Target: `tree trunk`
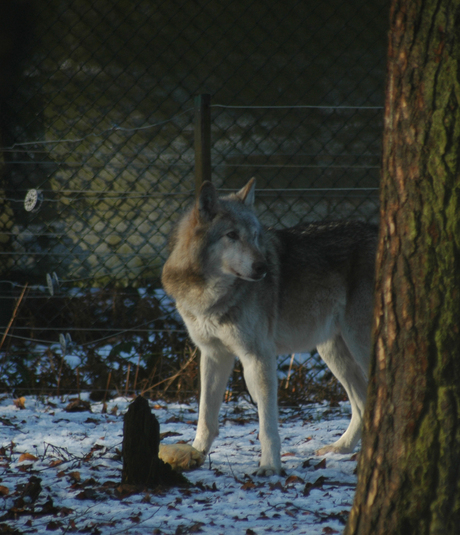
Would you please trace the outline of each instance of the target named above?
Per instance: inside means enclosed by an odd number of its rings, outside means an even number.
[[[460,529],[460,131],[460,0],[432,1],[392,0],[381,195],[381,228],[378,254],[372,366],[356,495],[345,534],[375,535],[458,534]]]

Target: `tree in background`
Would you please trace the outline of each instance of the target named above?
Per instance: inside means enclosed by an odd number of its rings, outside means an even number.
[[[440,534],[458,534],[460,527],[460,152],[460,0],[392,0],[381,193],[381,229],[377,265],[377,279],[373,347],[374,354],[356,496],[345,533],[350,534]]]

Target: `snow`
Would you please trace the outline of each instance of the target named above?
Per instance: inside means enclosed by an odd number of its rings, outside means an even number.
[[[247,401],[225,403],[222,408],[220,433],[204,466],[185,475],[193,485],[187,488],[171,488],[132,494],[120,491],[122,462],[120,456],[123,433],[123,416],[130,402],[127,398],[118,397],[107,402],[107,413],[102,414],[102,403],[91,403],[91,412],[65,412],[70,399],[25,397],[25,409],[17,408],[11,397],[3,396],[0,401],[0,532],[9,532],[2,524],[19,533],[91,533],[96,535],[135,534],[255,534],[274,533],[307,534],[342,533],[352,502],[356,481],[356,455],[328,454],[322,458],[314,455],[315,450],[335,440],[348,426],[351,408],[347,402],[334,409],[325,404],[280,409],[280,432],[282,440],[282,458],[285,475],[265,478],[254,476],[260,452],[256,408]],[[150,402],[152,411],[160,422],[160,433],[168,433],[163,442],[193,441],[197,418],[197,403]],[[33,477],[40,478],[41,490],[37,497],[27,490],[37,481]],[[33,455],[28,461],[19,458],[24,454]]]

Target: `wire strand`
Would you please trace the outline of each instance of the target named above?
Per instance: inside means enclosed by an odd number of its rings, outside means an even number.
[[[276,105],[272,106],[266,105],[231,105],[215,104],[211,104],[210,107],[220,108],[235,109],[304,109],[327,109],[350,110],[356,109],[371,110],[382,110],[385,108],[382,106],[368,106],[334,105],[297,105],[293,106],[285,105]]]
[[[43,145],[55,144],[72,143],[79,143],[91,137],[101,137],[109,133],[118,132],[135,132],[157,127],[169,123],[195,109],[193,108],[188,108],[188,109],[166,120],[138,127],[127,128],[116,125],[100,132],[92,132],[84,136],[79,138],[55,140],[39,140],[23,142],[18,142],[8,147],[0,147],[0,151],[11,151],[23,146],[25,147],[36,144]]]

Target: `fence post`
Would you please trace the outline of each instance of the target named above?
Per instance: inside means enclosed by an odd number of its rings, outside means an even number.
[[[194,132],[195,138],[195,191],[197,196],[203,182],[207,180],[211,181],[211,113],[210,109],[211,95],[207,94],[201,94],[194,97],[195,117],[195,128]]]

